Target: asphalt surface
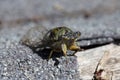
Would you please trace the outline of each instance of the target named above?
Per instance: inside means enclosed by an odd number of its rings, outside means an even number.
[[[66,63],[66,58],[64,57],[50,59],[48,62],[46,59],[42,59],[38,54],[31,52],[33,51],[25,46],[18,44],[14,42],[12,43],[8,41],[4,42],[6,43],[2,42],[0,44],[1,45],[0,52],[0,79],[3,80],[49,80],[68,80],[72,79],[79,80],[79,73],[77,69],[77,62],[75,57],[71,56],[72,57],[67,57],[68,63]],[[3,45],[4,43],[4,47]]]

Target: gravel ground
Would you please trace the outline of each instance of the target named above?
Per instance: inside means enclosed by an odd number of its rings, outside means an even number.
[[[3,80],[72,80],[72,79],[76,80],[80,80],[80,76],[78,71],[77,60],[76,62],[76,57],[72,56],[67,57],[68,63],[66,63],[66,58],[64,57],[50,59],[49,61],[46,60],[41,58],[38,54],[32,52],[32,50],[27,47],[14,42],[10,42],[8,39],[8,41],[2,42],[0,42],[0,79]]]

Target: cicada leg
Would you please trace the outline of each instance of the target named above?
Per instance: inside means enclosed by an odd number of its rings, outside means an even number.
[[[54,50],[51,50],[50,55],[49,53],[48,61],[50,59],[52,55]]]
[[[75,45],[71,45],[73,46],[70,46],[70,50],[75,51],[72,55],[76,55],[74,54],[78,51],[82,51],[84,50],[79,47],[80,46]]]
[[[66,44],[62,44],[61,46],[63,53],[66,58],[66,63],[68,63],[67,58],[67,48]]]

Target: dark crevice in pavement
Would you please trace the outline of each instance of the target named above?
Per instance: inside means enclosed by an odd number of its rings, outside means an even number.
[[[86,41],[91,43],[88,45],[80,45],[80,47],[86,50],[87,49],[95,48],[101,46],[106,45],[112,43],[118,45],[120,45],[120,41],[119,37],[110,37],[98,36],[99,37],[86,38],[79,39],[78,42],[82,43],[80,42],[82,41]],[[94,42],[91,41],[95,40],[94,41]]]
[[[113,35],[109,36],[105,35],[99,36],[88,37],[84,38],[81,38],[77,41],[87,40],[100,39],[111,39],[111,41],[120,41],[120,37],[118,33],[118,36],[116,33],[113,37]],[[115,37],[115,35],[116,35],[116,36]]]
[[[102,46],[109,44],[111,43],[104,43],[102,44],[96,44],[85,46],[80,46],[81,48],[85,50],[94,48]]]

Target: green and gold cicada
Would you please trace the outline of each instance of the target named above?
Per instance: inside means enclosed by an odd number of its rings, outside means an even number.
[[[34,43],[30,44],[28,43],[31,43],[29,39],[26,37],[25,36],[22,40],[22,44],[23,43],[29,46],[33,45],[32,46],[34,47],[43,48],[50,48],[51,50],[50,54],[48,58],[49,59],[50,59],[52,54],[54,53],[52,52],[61,52],[65,55],[63,56],[67,56],[67,50],[71,50],[76,52],[77,51],[81,50],[82,49],[78,46],[77,45],[76,40],[77,42],[77,38],[78,40],[81,34],[79,31],[75,32],[74,32],[70,29],[64,26],[62,27],[58,27],[51,29],[45,33],[45,34],[41,40],[40,40],[38,36],[38,41],[34,41]]]

